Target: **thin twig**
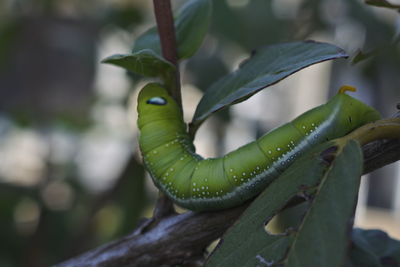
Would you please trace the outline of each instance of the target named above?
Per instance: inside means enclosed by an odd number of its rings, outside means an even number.
[[[156,19],[157,27],[160,38],[160,43],[163,57],[170,62],[176,67],[175,77],[167,77],[168,79],[172,78],[174,81],[167,87],[172,97],[173,97],[180,107],[182,107],[181,97],[179,65],[178,61],[177,46],[174,23],[170,0],[153,0],[154,8],[154,12]],[[174,213],[174,210],[172,201],[161,193],[160,194],[154,212],[154,218],[157,220]]]
[[[160,38],[161,48],[163,57],[170,62],[176,67],[176,76],[174,77],[175,81],[169,89],[172,96],[181,107],[181,101],[180,78],[179,69],[177,48],[177,44],[175,34],[174,22],[172,12],[170,0],[153,0],[154,8],[154,12],[156,19],[157,27]]]
[[[168,197],[164,194],[160,192],[153,212],[153,218],[157,220],[161,219],[161,218],[169,216],[176,213],[174,208],[173,203],[169,197]]]

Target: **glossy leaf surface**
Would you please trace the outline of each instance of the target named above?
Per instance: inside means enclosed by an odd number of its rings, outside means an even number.
[[[327,148],[332,147],[332,142],[321,145],[297,161],[290,167],[261,194],[244,213],[239,220],[227,233],[223,238],[219,246],[211,256],[207,266],[275,266],[272,264],[283,264],[283,266],[324,266],[331,267],[342,266],[345,258],[350,237],[349,228],[352,224],[352,218],[357,196],[362,167],[362,156],[358,143],[351,141],[332,155]],[[295,196],[306,196],[308,207],[297,229],[288,229],[284,235],[274,235],[266,232],[263,226]],[[315,194],[309,196],[310,189],[314,190]]]
[[[313,64],[332,59],[347,57],[346,53],[341,49],[333,45],[311,41],[297,42],[274,45],[264,47],[258,50],[248,59],[240,65],[239,69],[223,77],[208,88],[197,107],[192,123],[192,127],[196,128],[208,117],[213,113],[230,105],[241,102],[263,89],[304,68]]]
[[[146,49],[132,54],[119,54],[113,55],[102,60],[102,63],[112,64],[113,65],[124,68],[125,70],[129,71],[148,77],[164,77],[173,74],[176,68],[170,63],[159,56],[149,49]]]

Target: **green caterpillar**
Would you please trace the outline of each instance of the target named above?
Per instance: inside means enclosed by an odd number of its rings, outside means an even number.
[[[317,144],[343,136],[355,129],[369,122],[377,120],[381,117],[376,110],[344,93],[349,90],[354,91],[354,88],[347,86],[342,87],[337,95],[328,102],[301,115],[292,121],[271,131],[260,138],[237,149],[222,157],[205,159],[195,153],[195,149],[187,132],[182,113],[176,102],[169,96],[165,88],[158,84],[152,83],[145,86],[140,93],[138,99],[138,126],[140,130],[139,142],[144,162],[157,187],[182,207],[195,211],[224,209],[238,205],[261,192],[271,181],[277,177],[300,155]]]

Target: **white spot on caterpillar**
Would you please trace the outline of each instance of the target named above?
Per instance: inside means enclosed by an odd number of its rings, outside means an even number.
[[[246,174],[247,173],[243,172],[242,175],[245,176]]]
[[[206,188],[203,186],[200,188],[204,190]]]
[[[260,168],[261,167],[257,166],[256,169],[259,170]]]
[[[195,187],[194,189],[193,187],[193,191],[196,191]]]
[[[280,151],[282,149],[278,147],[277,150],[278,151]]]
[[[233,178],[237,178],[236,174],[235,176],[234,174]]]
[[[305,129],[307,128],[303,125],[302,128]]]
[[[267,152],[270,154],[272,154],[272,151],[270,150]]]
[[[314,122],[313,124],[312,122],[311,126],[315,126]]]
[[[233,172],[233,169],[231,167],[230,172]]]
[[[170,168],[170,171],[174,171],[174,168]]]
[[[196,186],[196,183],[194,181],[193,186]]]

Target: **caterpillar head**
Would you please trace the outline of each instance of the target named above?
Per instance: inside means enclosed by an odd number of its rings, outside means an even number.
[[[330,110],[339,110],[337,117],[337,126],[334,130],[334,136],[342,136],[348,133],[348,129],[355,129],[367,123],[375,121],[380,119],[380,115],[378,111],[362,102],[346,94],[346,92],[350,91],[354,92],[357,90],[353,87],[349,86],[342,86],[339,90],[338,94],[331,99],[325,106],[331,106]]]
[[[382,117],[379,112],[373,108],[362,102],[350,96],[345,93],[347,91],[355,92],[357,89],[351,86],[345,85],[339,89],[337,96],[343,102],[342,107],[344,116],[347,116],[347,119],[342,120],[345,122],[351,127],[359,127],[367,123],[378,120]],[[346,114],[354,114],[351,116]]]
[[[182,118],[182,113],[179,107],[172,97],[168,93],[166,89],[159,84],[155,83],[150,83],[143,88],[139,94],[138,99],[138,104],[137,108],[138,112],[138,125],[140,129],[144,124],[157,120],[163,120],[178,119]]]

